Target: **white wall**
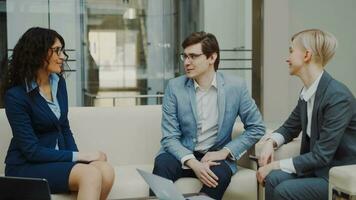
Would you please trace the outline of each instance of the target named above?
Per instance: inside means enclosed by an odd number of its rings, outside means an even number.
[[[335,58],[327,65],[326,70],[335,78],[346,84],[355,96],[356,92],[356,83],[355,79],[356,71],[355,63],[356,55],[356,43],[354,39],[356,32],[355,24],[356,14],[354,11],[356,7],[356,1],[352,0],[335,1],[330,0],[264,0],[264,58],[263,62],[264,72],[264,83],[263,87],[264,93],[264,119],[267,124],[279,124],[284,121],[295,106],[302,86],[300,80],[296,77],[290,77],[288,71],[288,67],[285,61],[288,55],[288,49],[290,38],[292,34],[301,30],[309,28],[318,28],[329,31],[337,37],[339,44]]]

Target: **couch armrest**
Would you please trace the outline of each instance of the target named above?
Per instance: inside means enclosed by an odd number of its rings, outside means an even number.
[[[249,156],[252,155],[254,155],[253,149],[252,148],[248,150],[237,162],[238,166],[240,166],[248,169],[257,170],[257,163],[255,161],[251,160]]]
[[[343,166],[339,166],[331,168],[329,172],[329,194],[330,196],[333,189],[351,196],[355,196],[356,194],[356,174],[354,173],[356,170],[356,165],[347,165]]]

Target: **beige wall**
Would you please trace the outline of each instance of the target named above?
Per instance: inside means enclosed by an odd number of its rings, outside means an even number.
[[[296,80],[288,75],[288,68],[285,61],[288,54],[289,40],[289,20],[288,1],[284,0],[264,0],[264,17],[263,21],[264,25],[264,47],[263,51],[264,53],[263,64],[264,76],[263,85],[264,119],[267,124],[280,124],[289,114],[290,110],[290,98],[294,97],[298,93],[298,89],[292,89],[288,86],[296,81]],[[294,88],[301,88],[297,84]]]
[[[285,61],[288,55],[288,49],[290,37],[294,32],[309,28],[319,28],[331,32],[337,37],[339,44],[335,58],[327,65],[326,70],[335,78],[346,84],[355,96],[356,92],[356,69],[355,65],[356,61],[356,43],[354,39],[356,34],[356,28],[352,25],[356,19],[356,14],[354,11],[356,7],[356,1],[352,0],[335,1],[331,0],[264,0],[264,56],[263,60],[264,76],[263,86],[264,94],[263,103],[264,101],[264,119],[267,124],[281,124],[288,116],[296,104],[302,85],[298,78],[289,76],[288,71],[288,67]]]
[[[338,40],[339,44],[334,58],[326,67],[326,69],[333,77],[347,85],[354,95],[356,95],[356,83],[355,79],[356,73],[356,43],[355,39],[356,33],[356,28],[355,24],[356,18],[356,0],[344,0],[340,1],[330,0],[297,0],[299,1],[289,0],[290,26],[290,34],[304,29],[311,28],[319,28],[330,32],[334,34]]]

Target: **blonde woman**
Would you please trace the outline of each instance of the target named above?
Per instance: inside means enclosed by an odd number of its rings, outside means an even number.
[[[300,78],[304,85],[299,98],[297,105],[288,118],[280,128],[274,131],[271,137],[267,138],[264,144],[261,156],[259,160],[260,167],[257,173],[257,178],[259,182],[265,184],[266,200],[292,199],[315,200],[328,198],[328,172],[331,167],[356,163],[356,101],[353,95],[346,86],[334,79],[325,70],[326,65],[334,55],[337,44],[336,38],[331,34],[321,30],[315,29],[308,29],[295,34],[291,39],[290,54],[287,60],[289,68],[290,75],[294,75]],[[297,137],[302,131],[302,140],[300,154],[295,157],[278,161],[273,161],[273,153],[275,149]]]

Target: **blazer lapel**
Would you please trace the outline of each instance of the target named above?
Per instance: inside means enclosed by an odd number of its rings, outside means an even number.
[[[198,121],[198,120],[196,108],[196,92],[194,87],[194,83],[192,79],[188,79],[187,81],[188,93],[190,101],[190,103],[193,113],[195,120],[196,124]]]
[[[62,89],[61,81],[59,81],[58,84],[57,94],[56,95],[58,103],[60,108],[60,112],[61,114],[59,119],[60,119],[64,116],[67,111],[68,107],[68,103],[66,99],[67,97],[63,94]]]
[[[56,95],[58,103],[60,108],[60,112],[61,114],[59,120],[56,120],[55,123],[60,133],[58,136],[58,143],[59,149],[65,149],[66,144],[64,138],[63,134],[61,132],[62,132],[60,122],[60,120],[63,120],[67,111],[67,106],[68,104],[66,100],[67,97],[65,95],[63,91],[66,91],[62,89],[63,86],[61,81],[59,81],[58,84],[57,94]]]
[[[315,96],[313,108],[311,123],[311,147],[313,146],[315,142],[318,137],[318,131],[317,127],[318,123],[318,117],[317,115],[320,105],[323,95],[329,83],[332,79],[332,78],[325,70],[321,78],[316,91]]]
[[[49,107],[46,100],[43,98],[38,89],[35,89],[35,91],[31,91],[35,93],[34,95],[35,101],[39,108],[47,115],[49,119],[55,123],[58,123],[58,120],[55,115]]]
[[[307,102],[303,100],[301,100],[301,105],[302,103],[301,110],[301,114],[302,128],[303,132],[306,132],[307,126]]]
[[[302,134],[301,151],[300,149],[301,154],[306,153],[304,152],[309,152],[309,146],[310,148],[309,142],[310,140],[306,133],[307,127],[307,102],[303,100],[300,100],[301,106],[301,114],[302,130]]]
[[[226,98],[224,88],[224,81],[222,75],[218,73],[216,73],[217,83],[218,89],[217,87],[218,103],[218,114],[219,112],[218,121],[218,133],[219,135],[223,122],[225,113],[226,101],[225,102]]]

